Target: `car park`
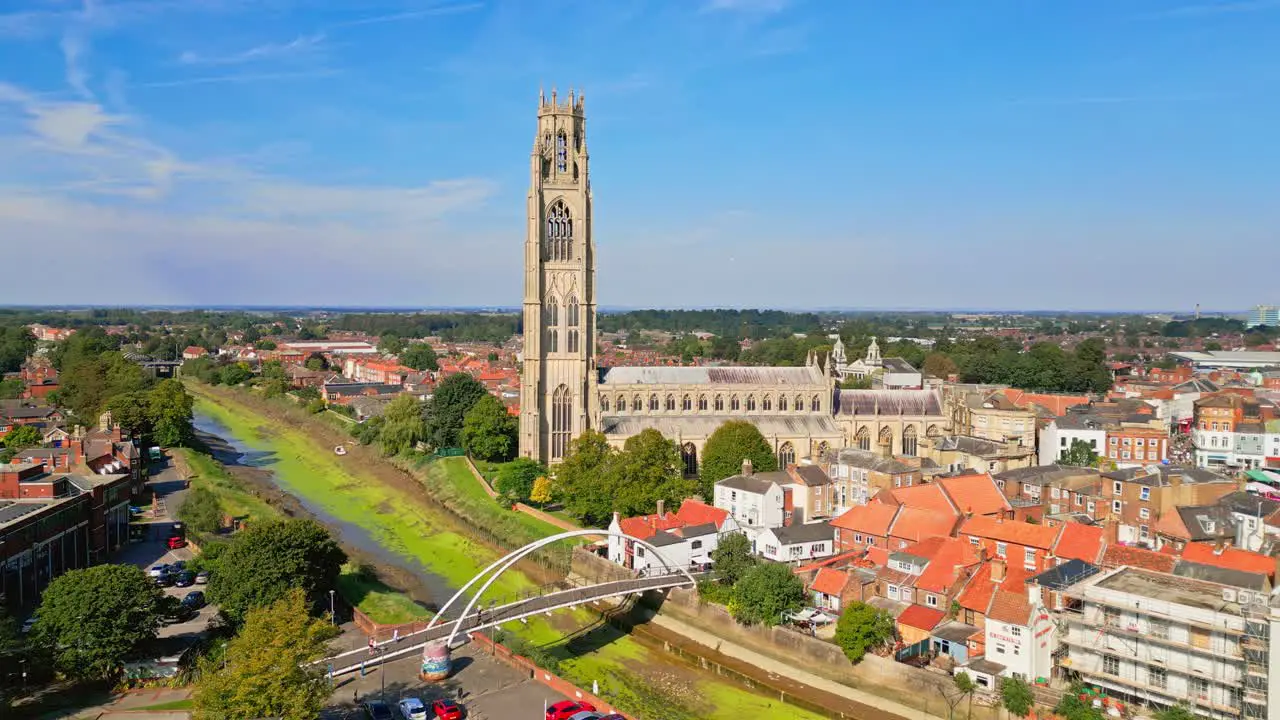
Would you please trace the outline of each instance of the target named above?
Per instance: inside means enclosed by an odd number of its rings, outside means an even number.
[[[426,707],[421,700],[415,697],[402,698],[398,704],[398,709],[405,720],[427,720],[428,716]]]
[[[176,574],[174,582],[174,586],[179,587],[189,587],[195,584],[195,580],[196,574],[190,571],[183,571]]]
[[[201,571],[195,574],[195,584],[200,585],[204,585],[208,583],[209,579],[209,571]]]
[[[201,591],[193,591],[188,593],[183,598],[181,602],[182,605],[196,609],[202,608],[206,603],[204,593]]]
[[[574,716],[584,711],[595,712],[595,707],[589,703],[565,700],[556,703],[548,707],[545,714],[545,720],[568,720]]]
[[[170,587],[174,584],[175,576],[174,574],[166,571],[162,574],[153,577],[155,584],[159,587]]]
[[[169,566],[166,564],[157,564],[150,567],[148,571],[148,577],[156,578],[166,574],[169,572]]]
[[[438,699],[432,702],[431,708],[434,714],[435,720],[462,720],[463,716],[463,712],[462,707],[452,700],[444,699]]]
[[[185,539],[179,536],[173,536],[167,539],[167,547],[170,549],[176,549],[185,547],[187,543]]]
[[[361,706],[368,720],[394,720],[394,716],[389,705],[381,701],[375,701],[364,702]]]

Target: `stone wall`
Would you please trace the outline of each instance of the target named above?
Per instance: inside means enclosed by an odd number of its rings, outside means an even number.
[[[592,552],[582,547],[573,547],[571,562],[571,573],[580,577],[590,584],[594,584],[634,578],[636,576],[634,572]]]

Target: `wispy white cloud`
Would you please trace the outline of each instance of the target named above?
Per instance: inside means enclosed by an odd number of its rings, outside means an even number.
[[[430,17],[474,12],[484,8],[484,3],[478,2],[464,2],[437,6],[416,10],[369,16],[336,23],[329,27],[336,28],[409,21],[422,19]]]
[[[179,62],[190,65],[231,65],[262,61],[286,59],[311,53],[322,47],[326,40],[324,32],[310,35],[301,35],[286,43],[267,43],[255,46],[245,50],[225,55],[206,55],[192,51],[186,51],[180,55]]]
[[[86,98],[92,98],[93,96],[87,85],[89,76],[82,63],[88,48],[83,36],[76,31],[70,31],[62,37],[60,45],[64,57],[66,82],[80,95]]]

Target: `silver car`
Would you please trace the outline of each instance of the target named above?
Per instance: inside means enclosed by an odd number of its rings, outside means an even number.
[[[428,716],[426,707],[420,699],[413,697],[401,699],[397,706],[401,714],[405,720],[427,720]]]

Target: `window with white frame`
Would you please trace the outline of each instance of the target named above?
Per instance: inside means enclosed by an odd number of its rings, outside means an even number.
[[[1109,655],[1105,655],[1103,658],[1103,673],[1114,676],[1118,676],[1120,671],[1120,662],[1118,657]]]
[[[1120,481],[1113,481],[1113,495],[1121,495],[1123,491],[1123,483]]]
[[[1003,542],[996,542],[996,555],[1002,558],[1006,557],[1007,549],[1007,544]]]
[[[1122,510],[1122,502],[1119,500],[1114,500],[1112,503],[1112,512],[1119,514]]]
[[[1140,519],[1145,520],[1149,519],[1150,515],[1149,508],[1145,507],[1141,507],[1139,511],[1139,515]]]
[[[1145,501],[1150,501],[1150,487],[1142,487],[1140,490],[1140,500]]]
[[[887,588],[887,596],[892,599],[898,599],[899,595],[899,590],[897,586],[893,585],[889,585]]]
[[[926,596],[926,604],[930,607],[936,607],[938,603],[938,599],[936,595],[930,594]]]
[[[1024,565],[1029,569],[1034,569],[1036,564],[1036,554],[1034,548],[1024,548]]]

